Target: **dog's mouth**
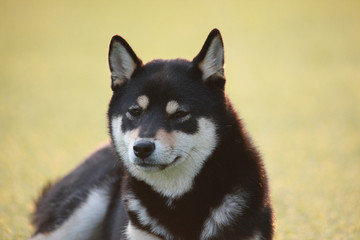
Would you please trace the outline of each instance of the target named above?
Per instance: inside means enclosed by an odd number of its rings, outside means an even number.
[[[179,161],[181,157],[179,156],[177,156],[173,161],[167,164],[163,164],[149,163],[143,161],[135,163],[135,166],[142,170],[147,171],[161,171],[169,167],[174,165]]]

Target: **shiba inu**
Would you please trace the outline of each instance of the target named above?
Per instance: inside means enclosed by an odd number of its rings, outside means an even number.
[[[36,229],[32,239],[65,239],[69,240],[104,239],[115,240],[162,239],[171,240],[244,239],[248,240],[273,239],[273,216],[266,175],[260,155],[252,143],[234,109],[225,94],[224,55],[223,41],[219,31],[215,28],[210,33],[198,55],[191,61],[181,59],[169,60],[154,60],[144,65],[126,41],[121,36],[114,36],[111,41],[109,52],[109,63],[111,74],[111,85],[113,92],[108,111],[108,123],[111,143],[96,151],[73,171],[56,183],[45,188],[42,195],[36,203],[36,208],[32,222]]]

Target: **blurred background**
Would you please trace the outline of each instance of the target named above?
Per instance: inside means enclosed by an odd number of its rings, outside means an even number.
[[[98,146],[108,140],[106,121],[107,105],[111,95],[107,57],[108,45],[112,36],[118,34],[124,37],[144,62],[157,58],[182,58],[191,59],[198,53],[211,29],[217,26],[221,31],[224,39],[227,82],[227,92],[243,119],[255,143],[262,153],[270,181],[271,193],[276,215],[276,239],[360,239],[360,37],[360,0],[347,0],[245,1],[95,1],[50,1],[0,0],[0,239],[26,239],[32,232],[28,217],[33,208],[32,202],[46,181],[55,180],[72,169]]]

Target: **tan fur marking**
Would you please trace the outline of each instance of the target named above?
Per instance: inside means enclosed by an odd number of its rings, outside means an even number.
[[[176,112],[178,110],[179,106],[178,102],[177,102],[173,100],[172,100],[168,102],[166,107],[166,111],[168,114],[172,114]]]
[[[140,107],[145,110],[148,107],[149,101],[148,97],[146,95],[142,95],[137,98],[137,102]]]
[[[169,133],[163,129],[159,129],[156,134],[155,138],[157,139],[165,145],[170,146],[168,147],[173,148],[175,144],[176,137],[174,133],[174,132]]]
[[[137,129],[132,130],[127,133],[127,135],[129,142],[133,142],[138,138],[140,130],[140,128],[135,128]]]

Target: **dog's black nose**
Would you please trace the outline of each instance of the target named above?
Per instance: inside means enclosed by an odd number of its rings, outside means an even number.
[[[152,154],[155,149],[155,145],[153,142],[146,140],[138,140],[133,147],[134,152],[136,156],[142,159],[144,159]]]

